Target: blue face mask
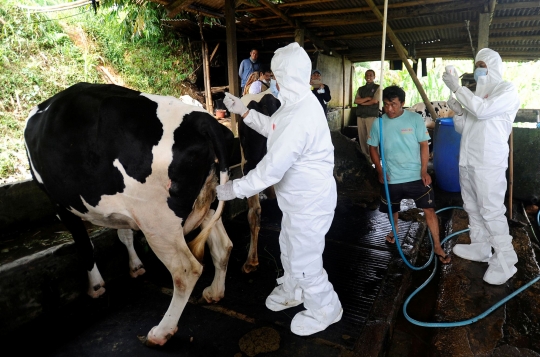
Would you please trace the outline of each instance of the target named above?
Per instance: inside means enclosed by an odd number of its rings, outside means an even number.
[[[277,83],[275,79],[271,79],[270,82],[270,89],[273,95],[276,97],[278,96],[279,91],[276,86]]]
[[[477,83],[479,78],[479,77],[486,76],[488,71],[488,69],[487,68],[483,68],[479,67],[480,68],[476,68],[474,72],[474,78]]]

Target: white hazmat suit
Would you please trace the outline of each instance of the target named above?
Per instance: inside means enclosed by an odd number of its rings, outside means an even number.
[[[269,186],[274,185],[278,203],[283,215],[279,240],[284,274],[278,281],[278,285],[266,300],[266,306],[273,311],[278,311],[304,303],[306,310],[296,314],[291,323],[291,332],[300,335],[309,335],[323,330],[331,324],[340,320],[342,315],[341,304],[323,267],[322,255],[325,244],[325,236],[332,222],[337,199],[336,184],[333,177],[334,151],[327,122],[322,108],[310,89],[311,62],[305,50],[295,42],[277,50],[270,64],[280,89],[278,98],[282,104],[270,118],[251,109],[243,122],[267,138],[267,153],[257,166],[241,179],[234,180],[232,186],[235,196],[239,198],[249,197],[260,192]],[[231,112],[238,98],[230,96],[224,102]]]
[[[496,285],[503,284],[518,271],[515,266],[518,260],[514,250],[505,211],[504,199],[507,187],[506,174],[509,152],[508,141],[512,128],[512,124],[519,108],[518,92],[512,84],[502,80],[502,60],[498,53],[485,47],[477,53],[475,62],[482,61],[487,65],[487,75],[478,77],[475,94],[465,87],[458,87],[454,94],[463,107],[462,114],[454,116],[455,130],[462,134],[460,148],[459,166],[461,191],[465,209],[469,216],[469,222],[471,245],[458,244],[452,249],[456,255],[473,261],[488,262],[489,266],[484,276],[484,281]],[[496,254],[492,255],[492,246]]]

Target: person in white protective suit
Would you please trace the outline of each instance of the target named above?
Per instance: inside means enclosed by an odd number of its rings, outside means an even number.
[[[240,99],[227,93],[224,102],[230,112],[242,115],[246,124],[267,138],[267,153],[258,165],[245,176],[217,187],[218,200],[224,200],[249,197],[260,192],[273,184],[279,205],[283,215],[279,240],[284,275],[277,280],[278,284],[266,300],[266,306],[273,311],[280,311],[304,303],[305,310],[296,314],[291,323],[291,332],[304,336],[321,331],[341,319],[344,310],[323,266],[322,254],[325,246],[325,236],[332,222],[337,199],[336,183],[333,177],[334,159],[334,150],[324,112],[316,97],[310,91],[311,62],[305,50],[295,42],[277,50],[271,61],[271,67],[276,78],[279,91],[280,108],[270,117],[247,108]]]
[[[504,199],[507,186],[505,173],[508,166],[509,145],[508,141],[514,119],[519,108],[518,92],[512,84],[502,80],[502,60],[498,53],[486,47],[478,52],[475,61],[476,92],[474,93],[465,87],[460,86],[458,77],[449,73],[443,73],[443,81],[457,97],[449,100],[448,104],[455,113],[454,120],[455,130],[462,134],[460,147],[459,168],[461,191],[465,210],[469,216],[469,223],[471,244],[456,244],[452,250],[457,256],[470,260],[490,263],[483,279],[488,283],[496,285],[503,284],[516,273],[517,256],[514,250],[505,211]],[[492,256],[492,246],[495,252]]]

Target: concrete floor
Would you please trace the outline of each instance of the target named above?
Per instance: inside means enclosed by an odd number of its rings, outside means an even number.
[[[215,306],[199,302],[200,293],[213,277],[212,268],[204,271],[180,319],[178,331],[163,348],[150,349],[139,341],[161,318],[169,304],[172,284],[169,274],[151,252],[145,251],[144,238],[139,236],[136,247],[144,258],[147,274],[137,279],[128,279],[126,274],[108,282],[106,295],[96,301],[82,295],[63,307],[47,309],[28,324],[0,335],[7,356],[38,354],[42,356],[235,356],[400,356],[404,357],[445,356],[540,356],[540,316],[539,289],[535,286],[482,321],[468,327],[445,329],[432,329],[416,326],[404,319],[401,309],[404,299],[425,280],[431,271],[412,272],[402,263],[395,246],[384,244],[384,237],[390,229],[386,217],[377,211],[340,196],[335,219],[328,235],[324,257],[325,267],[344,307],[343,319],[323,332],[307,337],[299,337],[290,332],[289,325],[294,314],[302,310],[301,306],[277,313],[265,309],[264,300],[281,274],[278,242],[280,213],[274,201],[264,201],[259,247],[260,265],[257,271],[249,275],[241,274],[240,268],[246,258],[249,233],[245,215],[224,223],[234,245],[229,264],[225,298]],[[486,264],[466,262],[456,256],[411,303],[408,312],[414,318],[423,321],[459,321],[477,314],[539,273],[534,254],[538,247],[522,223],[512,225],[513,242],[520,259],[518,274],[504,287],[492,287],[480,281]],[[425,228],[417,211],[413,209],[400,216],[400,236],[405,253],[418,266],[428,258],[429,245],[419,237],[424,237]],[[441,231],[447,233],[463,229],[467,224],[466,215],[450,211],[441,215]],[[437,207],[460,205],[460,195],[437,192]],[[464,233],[445,247],[449,253],[457,240],[466,240],[468,236]],[[212,266],[207,253],[206,268]],[[32,268],[27,268],[25,274],[32,276]]]
[[[275,285],[275,279],[282,274],[278,241],[281,214],[274,200],[263,201],[263,219],[259,245],[260,265],[257,271],[249,275],[241,274],[240,269],[246,257],[249,232],[246,217],[242,215],[224,224],[235,245],[231,255],[226,284],[226,298],[214,306],[198,302],[204,287],[208,285],[213,276],[212,268],[204,271],[179,322],[179,330],[164,348],[150,349],[141,344],[138,337],[143,336],[158,322],[168,306],[172,287],[169,273],[153,254],[142,254],[147,272],[144,276],[137,279],[119,278],[108,284],[105,296],[95,300],[82,296],[66,306],[45,313],[30,323],[3,336],[4,342],[18,346],[17,353],[37,353],[50,356],[99,355],[123,355],[236,356],[254,355],[258,348],[268,356],[350,356],[362,348],[360,338],[387,272],[388,265],[395,257],[395,247],[384,244],[384,236],[389,230],[387,219],[377,211],[341,200],[333,225],[327,237],[324,260],[330,279],[339,295],[345,311],[342,321],[331,326],[325,331],[309,337],[300,337],[290,333],[289,326],[293,315],[302,310],[302,306],[276,313],[265,309],[264,300]],[[400,230],[405,238],[409,231],[416,233],[419,225],[415,222],[400,221]],[[205,266],[211,268],[211,262],[208,258]]]

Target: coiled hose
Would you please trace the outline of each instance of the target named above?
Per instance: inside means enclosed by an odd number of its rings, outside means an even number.
[[[452,322],[424,322],[416,320],[410,317],[407,312],[407,307],[412,298],[419,292],[434,278],[438,265],[438,259],[434,259],[434,242],[428,228],[428,234],[430,239],[431,251],[429,259],[423,266],[419,267],[413,266],[408,260],[403,253],[395,227],[395,223],[393,219],[392,206],[389,193],[386,172],[386,163],[384,155],[383,144],[382,115],[379,118],[379,136],[380,154],[382,163],[383,177],[389,213],[388,214],[392,229],[395,238],[398,251],[402,259],[409,268],[417,271],[422,270],[428,267],[433,260],[434,262],[434,267],[432,272],[426,281],[409,296],[406,300],[403,307],[403,312],[406,319],[410,322],[416,325],[426,327],[458,327],[468,325],[476,322],[485,317],[502,305],[540,280],[540,275],[539,275],[526,284],[498,302],[481,314],[468,320]],[[468,232],[470,228],[453,233],[440,242],[442,245],[451,238],[462,233]],[[462,207],[456,206],[449,206],[436,211],[436,214],[445,210],[452,209],[463,209]],[[537,216],[537,223],[540,227],[540,209]]]

